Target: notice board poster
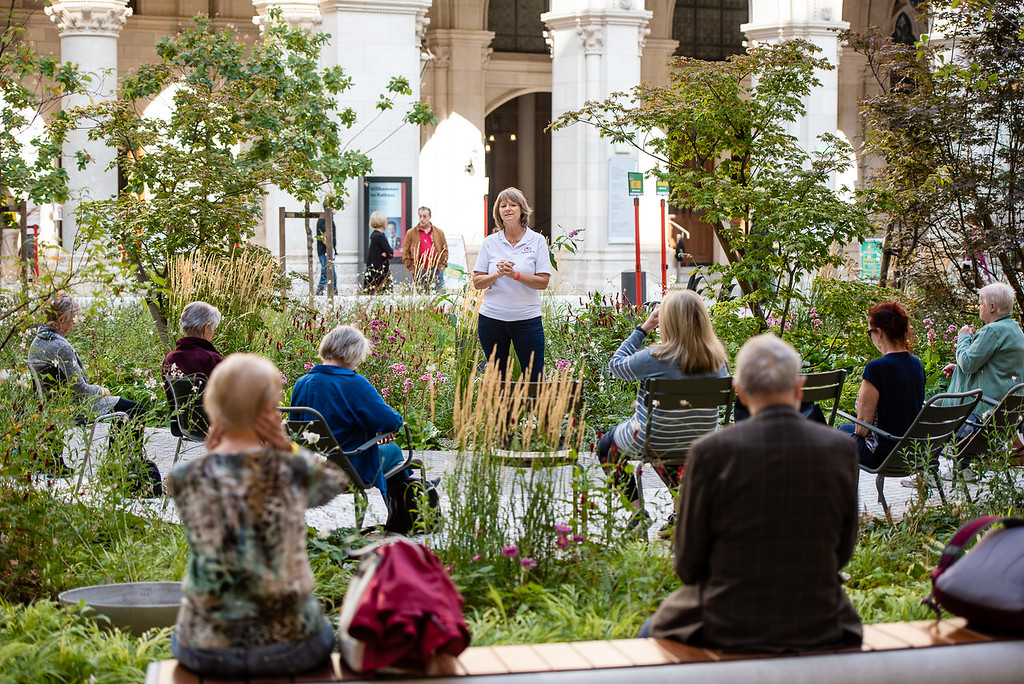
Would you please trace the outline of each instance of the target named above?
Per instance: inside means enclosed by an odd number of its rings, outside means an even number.
[[[860,280],[863,282],[876,282],[880,276],[881,272],[881,261],[882,251],[881,240],[875,239],[868,239],[861,242],[860,265]]]
[[[402,246],[405,234],[414,222],[411,211],[412,181],[411,177],[364,177],[362,237],[359,253],[364,256],[372,230],[369,226],[369,217],[375,211],[382,211],[387,218],[385,236],[391,245],[397,258],[402,257]]]
[[[635,226],[633,202],[628,191],[628,173],[637,171],[638,164],[637,159],[627,156],[617,156],[608,159],[608,220],[607,239],[609,244],[632,244],[635,240]]]

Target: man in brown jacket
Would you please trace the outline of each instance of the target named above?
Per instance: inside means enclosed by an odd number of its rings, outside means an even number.
[[[665,599],[640,635],[670,638],[696,645],[736,652],[784,652],[855,647],[861,643],[861,622],[843,588],[840,572],[853,553],[858,531],[858,461],[853,442],[838,431],[805,419],[798,412],[802,394],[799,355],[787,344],[770,334],[750,339],[737,355],[735,385],[739,397],[749,408],[753,418],[695,441],[690,452],[675,528],[675,569],[684,586]]]
[[[413,277],[415,284],[434,290],[443,288],[443,272],[448,262],[448,248],[444,233],[431,223],[431,210],[424,206],[418,209],[419,223],[408,230],[403,241],[402,258],[407,270]]]

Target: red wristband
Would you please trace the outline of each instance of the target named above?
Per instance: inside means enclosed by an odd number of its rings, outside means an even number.
[[[521,271],[516,271],[516,275],[514,279],[515,281],[519,281],[521,277]]]

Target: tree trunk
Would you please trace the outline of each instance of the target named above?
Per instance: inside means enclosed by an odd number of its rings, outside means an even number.
[[[155,299],[154,292],[151,286],[151,282],[142,264],[137,257],[134,260],[134,274],[137,281],[144,289],[143,297],[157,330],[159,336],[164,345],[166,350],[170,350],[173,346],[169,333],[167,320],[160,309],[159,305]]]
[[[732,227],[723,221],[719,224],[714,226],[714,230],[716,238],[722,247],[730,264],[738,263],[739,257],[726,236],[726,230]],[[762,331],[766,326],[765,315],[759,302],[747,299],[752,314],[760,321]],[[754,293],[756,290],[751,282],[747,279],[736,278],[736,282],[740,287],[743,295],[748,296]]]

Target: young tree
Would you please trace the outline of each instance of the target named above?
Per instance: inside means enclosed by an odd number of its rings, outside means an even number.
[[[881,285],[891,278],[896,285],[924,287],[937,303],[973,300],[977,288],[1000,275],[1014,288],[1019,306],[1024,309],[1024,284],[1020,276],[1024,261],[1021,216],[1024,188],[1019,176],[1024,166],[1024,100],[1021,96],[1021,76],[1024,72],[1024,37],[1021,4],[1014,0],[936,0],[930,6],[932,23],[942,28],[943,36],[925,37],[915,46],[899,46],[876,30],[844,36],[848,42],[867,57],[880,93],[861,102],[868,150],[881,157],[886,164],[870,183],[875,209],[887,215],[886,251],[894,266],[883,271]]]
[[[88,238],[108,242],[112,255],[121,259],[141,288],[164,343],[171,344],[167,330],[168,300],[165,289],[168,262],[174,255],[198,251],[226,252],[250,238],[259,216],[259,200],[273,183],[309,203],[326,194],[336,209],[344,203],[346,180],[370,172],[370,158],[358,151],[345,148],[341,130],[356,123],[352,108],[338,109],[337,99],[352,83],[339,66],[320,70],[316,61],[329,36],[288,27],[276,11],[256,45],[246,48],[228,31],[212,32],[210,20],[198,16],[193,27],[156,45],[160,62],[140,68],[134,75],[122,79],[117,100],[89,108],[84,115],[96,120],[92,135],[121,151],[118,165],[127,185],[117,198],[84,204],[81,211],[91,225]],[[171,88],[175,108],[168,119],[142,117],[142,107]],[[393,107],[393,96],[412,94],[406,79],[393,78],[377,106],[380,110]],[[403,119],[412,125],[433,121],[433,115],[423,103],[415,103]]]
[[[12,2],[10,7],[0,10],[0,204],[63,202],[68,198],[68,176],[59,163],[68,131],[75,125],[75,115],[61,107],[70,94],[87,92],[89,78],[70,63],[36,54],[26,39],[24,20],[16,18]],[[87,252],[76,255],[65,254],[55,245],[54,250],[61,254],[61,263],[58,269],[43,269],[38,277],[28,278],[28,263],[21,262],[22,286],[16,289],[0,288],[0,358],[17,362],[23,360],[7,358],[13,344],[31,324],[38,322],[45,306],[54,294],[88,283],[109,282],[113,274]],[[84,156],[78,154],[78,163],[85,164]]]
[[[836,248],[863,236],[869,226],[861,208],[845,201],[831,188],[831,177],[848,166],[849,147],[834,136],[823,136],[819,149],[809,152],[801,149],[784,127],[804,112],[803,101],[818,83],[813,71],[832,68],[826,61],[813,56],[819,49],[805,41],[791,41],[774,46],[754,46],[744,55],[733,56],[723,63],[680,58],[673,62],[670,85],[655,86],[645,83],[600,102],[588,102],[584,108],[564,114],[551,125],[553,131],[581,121],[596,126],[603,136],[647,150],[663,164],[661,175],[669,180],[674,204],[703,212],[729,260],[722,268],[725,279],[736,279],[752,312],[765,326],[770,315],[786,320],[793,300],[802,298],[800,280],[826,266],[841,264],[841,255]]]

